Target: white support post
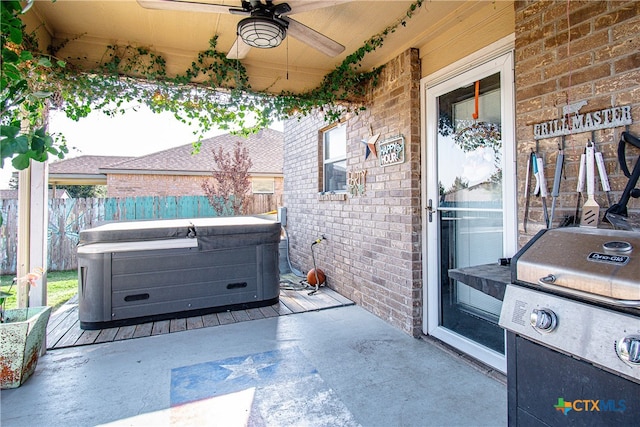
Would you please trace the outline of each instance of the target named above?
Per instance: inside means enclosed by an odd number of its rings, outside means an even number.
[[[19,280],[17,284],[17,308],[28,308],[28,299],[29,289],[26,283],[22,279],[30,272],[30,220],[31,216],[30,212],[31,202],[31,174],[29,169],[19,171],[18,180],[18,186],[19,190],[18,197],[18,231],[17,254],[17,276]]]
[[[47,305],[47,289],[46,274],[48,267],[47,263],[48,241],[48,190],[47,186],[48,172],[48,162],[43,162],[31,161],[30,169],[31,171],[31,213],[30,252],[30,265],[32,270],[36,268],[42,268],[44,272],[42,276],[38,279],[36,287],[31,289],[29,297],[29,306],[43,306]]]
[[[46,271],[47,267],[48,200],[47,185],[48,166],[46,162],[32,161],[29,168],[19,172],[19,190],[18,213],[19,217],[18,234],[17,277],[23,278],[34,269],[40,267]],[[18,285],[18,307],[39,306],[46,305],[46,272],[36,283],[36,287],[30,287],[22,279]]]

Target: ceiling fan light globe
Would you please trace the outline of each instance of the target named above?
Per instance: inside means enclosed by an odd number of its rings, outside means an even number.
[[[249,17],[239,21],[237,29],[237,33],[248,46],[259,48],[273,48],[279,46],[286,36],[286,28],[278,22],[263,18]]]

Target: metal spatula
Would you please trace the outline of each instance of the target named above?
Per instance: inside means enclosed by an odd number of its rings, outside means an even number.
[[[586,149],[586,175],[587,199],[582,208],[582,215],[580,225],[582,227],[597,227],[599,218],[599,210],[600,208],[594,197],[595,178],[594,161],[594,148],[591,142],[588,142]]]

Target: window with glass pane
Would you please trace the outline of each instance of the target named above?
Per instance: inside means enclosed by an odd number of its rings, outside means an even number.
[[[493,263],[504,255],[503,244],[504,239],[502,170],[501,101],[500,74],[496,73],[480,80],[475,84],[466,85],[438,97],[438,134],[437,153],[438,161],[440,245],[440,321],[442,326],[500,353],[504,353],[504,330],[497,325],[502,302],[459,281],[449,278],[448,273],[450,269]]]
[[[274,194],[275,182],[274,178],[252,178],[252,193]]]
[[[346,126],[337,126],[324,132],[323,137],[323,191],[328,192],[335,192],[346,191]]]

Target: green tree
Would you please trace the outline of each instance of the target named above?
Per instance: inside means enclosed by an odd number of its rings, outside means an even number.
[[[52,70],[51,56],[38,53],[37,44],[32,37],[26,34],[20,16],[32,6],[34,0],[29,0],[24,8],[18,1],[3,1],[0,4],[1,49],[2,69],[0,76],[0,167],[4,166],[5,159],[11,159],[12,165],[19,170],[27,168],[31,159],[44,162],[52,154],[62,158],[67,151],[66,145],[56,143],[53,137],[46,132],[46,118],[48,98],[53,94],[47,90],[47,77]],[[57,61],[56,67],[65,67],[64,61]]]
[[[56,185],[56,191],[61,190],[59,191],[66,190],[71,198],[101,198],[106,196],[106,186],[94,185]],[[52,189],[52,186],[48,187]]]

